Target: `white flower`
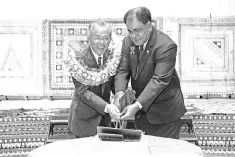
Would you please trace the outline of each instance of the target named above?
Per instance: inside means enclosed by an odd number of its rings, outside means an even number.
[[[94,68],[88,68],[87,64],[86,66],[83,60],[76,59],[75,57],[76,57],[75,53],[73,49],[69,49],[70,53],[66,58],[67,58],[64,62],[64,63],[69,70],[69,71],[76,80],[86,85],[93,86],[97,86],[104,83],[108,81],[110,77],[116,74],[116,71],[121,58],[121,49],[122,43],[120,37],[119,37],[113,33],[112,36],[112,40],[109,46],[110,51],[111,51],[110,55],[107,60],[104,64],[102,70]],[[85,50],[81,48],[78,48],[76,53],[80,53]],[[70,60],[67,59],[69,58]]]

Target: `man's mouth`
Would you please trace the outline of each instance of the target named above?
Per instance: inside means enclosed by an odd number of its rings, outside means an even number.
[[[97,47],[97,49],[99,52],[103,52],[105,49],[105,47]]]
[[[133,38],[134,42],[139,42],[141,40],[139,39],[134,39]]]

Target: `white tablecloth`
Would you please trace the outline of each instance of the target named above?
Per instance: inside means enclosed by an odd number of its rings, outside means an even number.
[[[143,135],[139,142],[102,141],[97,136],[85,138],[57,141],[40,147],[34,150],[27,155],[30,157],[133,157],[148,157],[152,156],[159,157],[204,157],[203,150],[199,147],[186,141],[178,140],[174,139],[157,137],[151,136]]]

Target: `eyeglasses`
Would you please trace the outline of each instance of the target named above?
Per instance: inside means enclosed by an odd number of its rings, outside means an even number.
[[[92,37],[92,41],[93,40],[96,42],[101,42],[102,41],[107,43],[108,42],[111,40],[111,37]]]

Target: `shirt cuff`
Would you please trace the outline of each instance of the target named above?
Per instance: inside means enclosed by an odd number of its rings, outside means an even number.
[[[105,107],[104,112],[107,113],[108,113],[108,105],[109,105],[108,103]]]
[[[138,101],[134,102],[138,105],[141,110],[142,106]]]

